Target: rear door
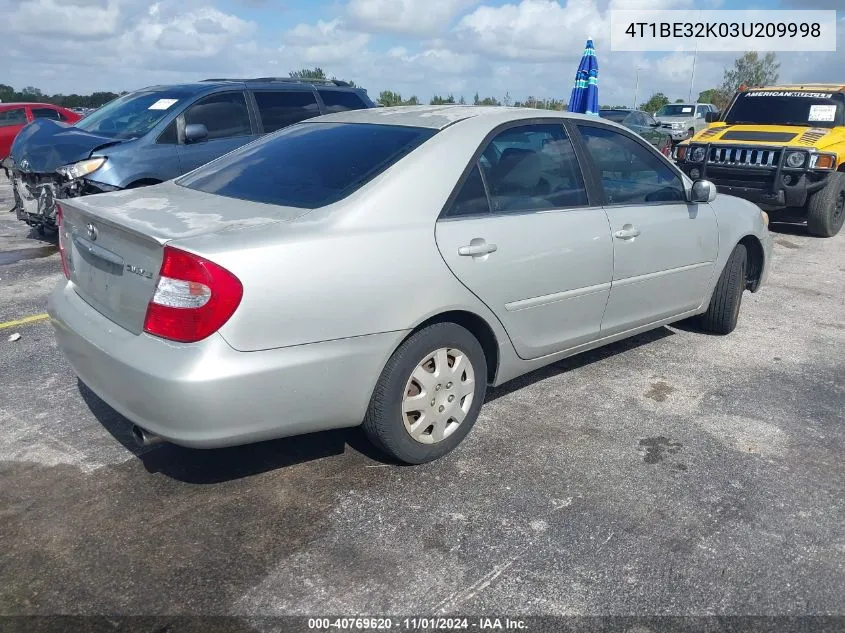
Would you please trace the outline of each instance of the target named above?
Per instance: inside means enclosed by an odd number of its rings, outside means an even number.
[[[185,110],[181,117],[179,136],[179,158],[183,172],[190,171],[227,153],[254,139],[257,134],[251,118],[244,91],[232,91],[212,94],[199,100]],[[184,138],[184,127],[190,124],[204,124],[208,130],[208,138],[197,142],[187,143]]]
[[[288,126],[321,114],[319,105],[313,89],[300,89],[286,90],[256,90],[252,92],[258,114],[258,118],[264,134],[274,132]]]
[[[613,251],[607,219],[601,207],[590,204],[579,162],[564,127],[559,120],[514,124],[503,128],[479,149],[478,157],[469,166],[436,225],[436,241],[443,258],[458,279],[496,314],[508,333],[520,358],[537,358],[597,338],[610,287],[613,263]]]
[[[0,160],[6,158],[9,154],[11,146],[17,134],[27,122],[27,115],[24,107],[17,107],[0,110]]]
[[[699,306],[713,274],[718,248],[718,228],[714,211],[709,204],[688,204],[683,179],[666,159],[628,133],[597,124],[578,122],[577,128],[605,197],[605,208],[613,236],[614,263],[613,284],[602,325],[602,334],[609,335],[683,313]]]

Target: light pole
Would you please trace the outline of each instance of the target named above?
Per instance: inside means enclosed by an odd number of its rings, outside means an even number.
[[[632,109],[637,109],[637,103],[639,84],[639,71],[643,68],[638,66],[636,69],[636,80],[634,96],[634,101]]]

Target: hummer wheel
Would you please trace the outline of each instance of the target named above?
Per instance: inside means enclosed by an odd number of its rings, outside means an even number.
[[[831,237],[836,235],[841,229],[845,221],[845,173],[837,172],[830,175],[827,185],[821,190],[812,195],[806,205],[808,234],[820,237]]]

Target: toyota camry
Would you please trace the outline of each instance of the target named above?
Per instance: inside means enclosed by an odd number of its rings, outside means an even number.
[[[694,318],[701,330],[726,335],[736,327],[742,296],[758,290],[768,274],[772,246],[765,213],[747,201],[717,193],[711,182],[691,180],[644,139],[608,120],[565,113],[503,107],[423,106],[348,111],[314,118],[254,141],[175,180],[154,186],[61,201],[59,240],[65,279],[50,296],[49,309],[59,345],[82,382],[133,423],[137,440],[146,444],[163,441],[199,448],[233,445],[356,425],[393,460],[417,464],[441,457],[461,443],[476,422],[488,388],[574,354],[677,321]]]

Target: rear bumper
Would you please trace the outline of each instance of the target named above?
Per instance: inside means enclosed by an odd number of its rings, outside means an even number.
[[[257,352],[239,352],[232,349],[218,333],[197,344],[179,344],[145,334],[133,335],[102,316],[79,297],[70,283],[62,283],[51,295],[47,306],[59,345],[80,380],[110,406],[137,425],[173,443],[198,448],[229,446],[335,428],[357,426],[363,420],[374,386],[388,358],[406,333],[394,332]]]

